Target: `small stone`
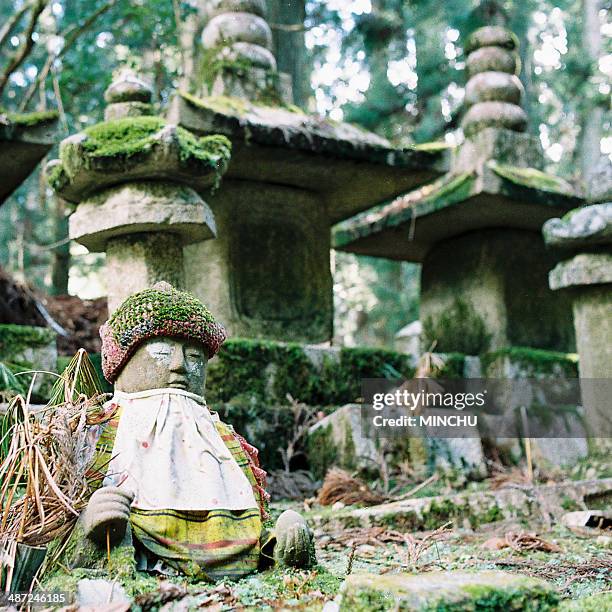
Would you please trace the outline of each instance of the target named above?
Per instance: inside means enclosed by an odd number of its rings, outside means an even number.
[[[517,54],[498,47],[484,47],[475,51],[468,56],[466,62],[466,67],[469,78],[480,72],[492,71],[501,72],[511,74],[517,74],[519,66],[519,59]]]
[[[348,576],[341,589],[340,611],[365,610],[461,610],[479,610],[504,611],[510,609],[525,609],[546,611],[554,609],[558,601],[558,595],[550,584],[542,580],[501,571],[464,572],[459,571],[431,572],[417,575],[407,574],[357,574]]]
[[[337,511],[342,510],[345,506],[344,502],[338,501],[332,505],[332,511]]]
[[[468,54],[479,48],[491,46],[501,47],[510,50],[515,50],[518,46],[518,41],[516,36],[509,30],[500,26],[486,26],[478,29],[469,36],[464,48],[465,53]]]

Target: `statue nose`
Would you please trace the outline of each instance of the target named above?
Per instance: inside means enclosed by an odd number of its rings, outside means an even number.
[[[170,364],[170,371],[175,372],[179,372],[183,373],[186,372],[186,368],[185,361],[183,353],[181,346],[176,346],[173,351]]]

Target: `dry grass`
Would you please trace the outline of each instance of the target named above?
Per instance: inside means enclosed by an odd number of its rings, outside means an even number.
[[[385,497],[371,490],[363,480],[352,476],[347,472],[338,468],[332,468],[327,472],[322,486],[318,494],[317,500],[320,504],[325,506],[332,505],[337,502],[341,502],[346,505],[358,504],[366,506],[375,505],[385,501]]]
[[[31,414],[29,406],[29,397],[15,396],[9,407],[9,418],[12,423],[6,435],[7,451],[0,465],[0,551],[4,551],[4,562],[8,561],[10,576],[12,555],[17,542],[32,546],[42,546],[67,535],[91,495],[93,483],[101,477],[89,471],[94,455],[95,448],[90,439],[91,426],[104,421],[103,400],[94,369],[85,352],[80,350],[55,385],[50,403],[42,412]]]

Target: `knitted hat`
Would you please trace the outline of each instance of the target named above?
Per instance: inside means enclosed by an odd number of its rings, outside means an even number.
[[[191,340],[201,343],[207,351],[209,359],[215,355],[226,338],[226,332],[222,325],[216,321],[206,306],[191,294],[177,290],[165,282],[158,282],[151,288],[135,293],[127,298],[100,329],[100,335],[102,339],[102,369],[108,382],[114,382],[131,356],[142,342],[153,337],[173,337]]]

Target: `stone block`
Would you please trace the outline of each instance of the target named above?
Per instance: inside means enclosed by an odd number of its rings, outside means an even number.
[[[612,283],[612,254],[604,253],[582,253],[569,260],[559,263],[551,271],[549,275],[549,283],[552,290],[589,285],[603,285]]]
[[[511,130],[493,127],[488,127],[471,136],[456,150],[451,163],[452,170],[457,173],[468,171],[483,165],[489,160],[494,159],[500,163],[512,165],[517,167],[540,168],[542,164],[541,146],[538,139],[528,134],[516,132]]]
[[[398,610],[420,612],[441,610],[483,610],[503,612],[507,610],[529,609],[535,612],[551,612],[556,609],[559,598],[553,585],[539,579],[501,571],[478,571],[472,572],[452,571],[415,574],[406,573],[381,575],[375,574],[357,574],[348,576],[341,588],[340,612],[382,612]]]
[[[178,237],[180,244],[185,245],[216,237],[216,226],[212,211],[193,188],[181,184],[149,181],[150,182],[135,182],[108,188],[81,202],[70,218],[70,237],[94,252],[106,251],[107,243],[110,239],[131,234],[151,232],[162,233],[170,233]]]
[[[194,294],[208,305],[225,324],[231,336],[254,337],[316,343],[331,339],[333,319],[332,282],[329,260],[330,242],[328,217],[316,194],[302,190],[281,186],[258,184],[245,181],[225,181],[222,189],[209,199],[218,228],[218,238],[213,241],[202,242],[186,249],[186,283]],[[290,215],[286,207],[290,201]]]
[[[425,344],[438,340],[437,349],[443,352],[460,352],[473,355],[511,345],[536,347],[570,352],[574,345],[571,321],[571,305],[568,297],[556,294],[548,288],[548,273],[556,260],[547,250],[537,232],[507,229],[485,229],[442,241],[431,248],[424,261],[421,276],[421,320],[423,324]]]

